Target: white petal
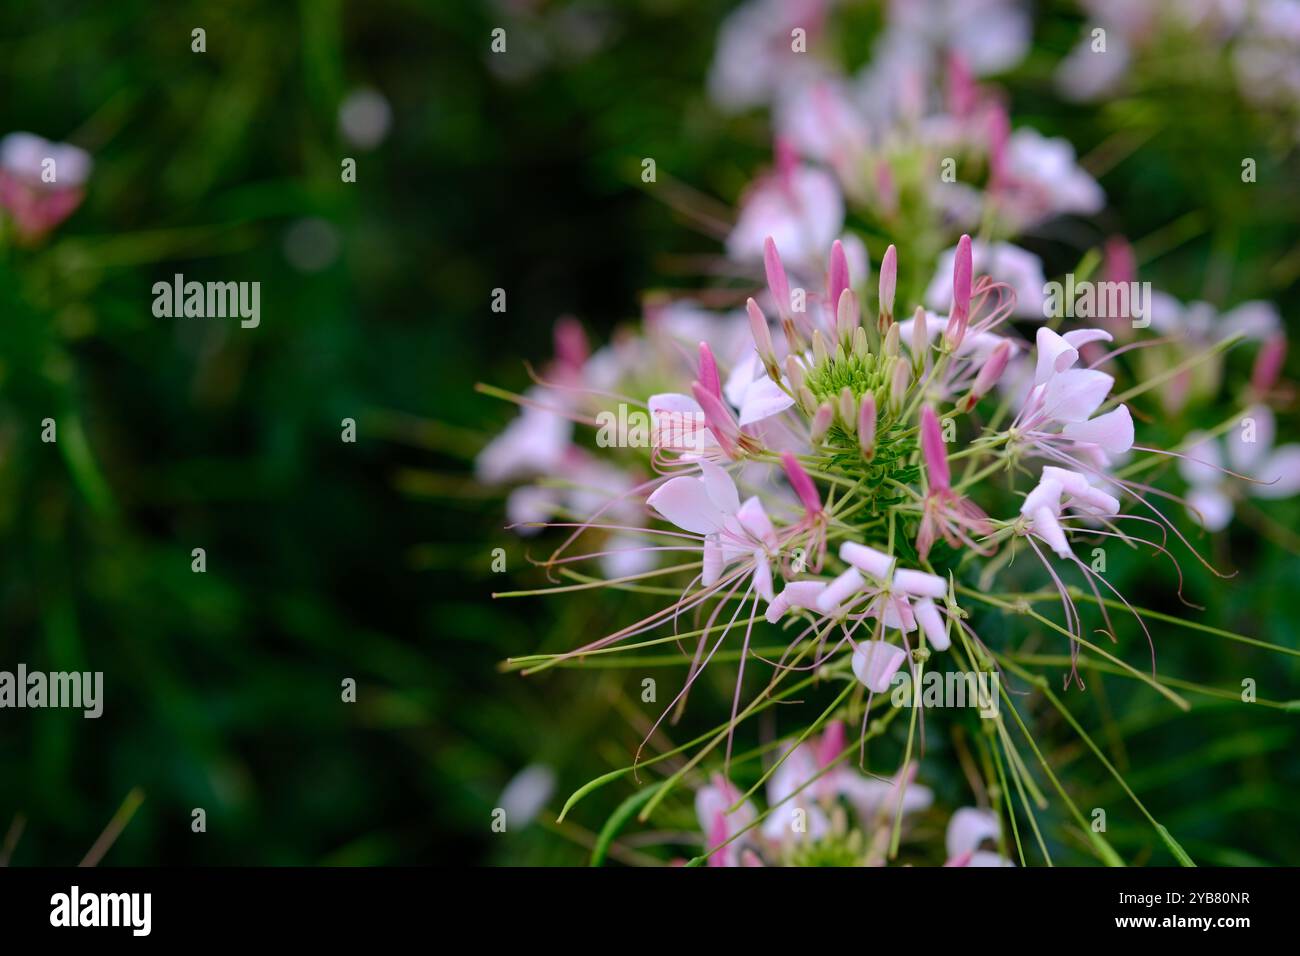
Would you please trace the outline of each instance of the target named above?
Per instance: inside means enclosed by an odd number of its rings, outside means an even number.
[[[709,535],[705,540],[703,546],[703,561],[701,582],[703,586],[710,587],[718,582],[726,563],[726,558],[716,535]]]
[[[1287,498],[1300,492],[1300,445],[1288,444],[1276,450],[1257,471],[1258,480],[1269,483],[1250,485],[1250,492],[1257,497],[1269,499]]]
[[[738,419],[739,425],[746,426],[778,414],[794,404],[794,399],[765,375],[751,383],[745,391]]]
[[[850,568],[832,581],[821,593],[816,600],[816,609],[826,614],[830,614],[837,610],[844,601],[860,591],[865,586],[865,581],[859,572],[854,568]]]
[[[1185,480],[1192,484],[1214,487],[1223,480],[1223,458],[1217,441],[1198,432],[1194,432],[1188,435],[1188,444],[1178,464],[1179,472]]]
[[[1085,421],[1093,415],[1113,386],[1114,377],[1100,371],[1081,369],[1070,369],[1053,376],[1047,384],[1044,395],[1044,409],[1052,420],[1065,423]]]
[[[913,609],[916,619],[925,633],[928,640],[935,650],[942,651],[946,650],[952,645],[947,630],[935,604],[931,598],[923,598],[916,602]]]
[[[1126,405],[1121,405],[1111,411],[1083,422],[1065,424],[1061,432],[1064,436],[1075,441],[1094,444],[1100,447],[1109,455],[1123,454],[1131,449],[1134,439],[1134,428],[1131,415]]]
[[[895,559],[889,555],[870,547],[853,542],[844,542],[841,546],[839,555],[842,560],[856,567],[881,582],[889,581]]]
[[[1054,514],[1059,514],[1061,510],[1061,496],[1063,492],[1062,483],[1053,476],[1049,476],[1045,467],[1039,482],[1029,493],[1022,504],[1020,511],[1022,515],[1031,517],[1040,509],[1045,508]]]
[[[1257,405],[1248,409],[1230,431],[1225,436],[1228,460],[1233,470],[1245,474],[1252,474],[1259,463],[1263,461],[1271,449],[1275,440],[1276,424],[1272,411],[1265,405]]]
[[[897,569],[894,574],[891,585],[892,590],[915,596],[937,598],[942,598],[947,594],[948,584],[942,577],[922,571],[910,569]]]
[[[1226,527],[1231,520],[1234,510],[1232,499],[1219,489],[1212,487],[1199,487],[1190,491],[1187,496],[1188,511],[1193,519],[1210,531],[1219,531]]]
[[[1048,545],[1057,555],[1063,558],[1068,558],[1073,555],[1064,532],[1055,515],[1047,507],[1040,507],[1033,515],[1033,529]]]
[[[868,689],[875,693],[884,693],[889,689],[891,680],[903,664],[907,655],[901,648],[883,641],[872,640],[860,642],[852,657],[852,668],[855,675]]]
[[[762,367],[757,352],[751,349],[740,361],[735,364],[723,387],[724,396],[731,405],[738,408],[742,406],[745,394]]]
[[[1075,330],[1065,333],[1062,337],[1068,344],[1076,349],[1082,348],[1084,345],[1099,341],[1112,342],[1114,337],[1104,329],[1090,328]]]
[[[776,623],[790,608],[815,608],[817,599],[826,587],[825,581],[803,581],[788,584],[769,606],[765,616],[770,623]]]
[[[755,591],[767,602],[772,602],[775,598],[773,586],[773,579],[770,565],[765,555],[760,550],[754,553],[755,566],[753,574],[753,583]]]
[[[946,850],[950,859],[976,850],[985,839],[996,841],[1001,833],[998,819],[991,811],[970,807],[965,807],[956,811],[950,820],[946,834]]]
[[[1035,384],[1043,384],[1051,380],[1055,374],[1063,372],[1072,367],[1078,358],[1078,351],[1064,338],[1054,331],[1046,327],[1040,327],[1036,332],[1037,363],[1035,375]]]
[[[739,495],[734,482],[725,469],[707,460],[702,460],[700,464],[702,475],[702,481],[710,499],[718,511],[725,515],[733,515],[739,510],[740,504]]]
[[[671,479],[657,489],[647,500],[647,504],[671,523],[684,530],[699,534],[712,534],[721,530],[725,517],[710,496],[704,482],[698,478],[687,476],[680,476]]]
[[[777,535],[771,521],[760,500],[757,496],[751,496],[742,505],[736,515],[738,521],[747,533],[770,549],[775,550],[778,545]]]

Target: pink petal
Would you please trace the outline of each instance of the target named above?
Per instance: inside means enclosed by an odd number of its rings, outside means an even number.
[[[1179,472],[1186,481],[1192,484],[1212,487],[1218,485],[1225,477],[1222,471],[1224,461],[1218,442],[1197,432],[1187,435],[1188,443],[1178,463]]]
[[[1061,509],[1061,497],[1064,489],[1060,481],[1047,473],[1045,468],[1038,484],[1029,492],[1021,506],[1020,513],[1025,516],[1031,516],[1041,508],[1046,508],[1054,514],[1058,514]]]
[[[887,249],[881,261],[879,280],[879,306],[882,312],[888,315],[892,315],[894,306],[897,280],[897,254],[895,246],[891,244]]]

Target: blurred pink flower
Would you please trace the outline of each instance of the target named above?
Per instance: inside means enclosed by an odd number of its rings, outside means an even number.
[[[37,242],[72,214],[83,200],[92,162],[88,153],[76,146],[48,141],[32,133],[14,132],[0,140],[0,203],[13,221],[20,238],[25,243]]]

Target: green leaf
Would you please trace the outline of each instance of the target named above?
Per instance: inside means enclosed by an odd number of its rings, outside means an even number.
[[[593,867],[603,866],[610,846],[618,834],[627,823],[652,796],[663,786],[663,782],[639,790],[624,800],[607,820],[596,838],[589,865]]]

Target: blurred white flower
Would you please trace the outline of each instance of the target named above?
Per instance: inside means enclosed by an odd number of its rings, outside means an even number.
[[[338,122],[341,135],[351,145],[368,150],[379,146],[387,136],[391,126],[392,112],[388,100],[379,92],[370,88],[361,88],[350,92],[339,107]]]

